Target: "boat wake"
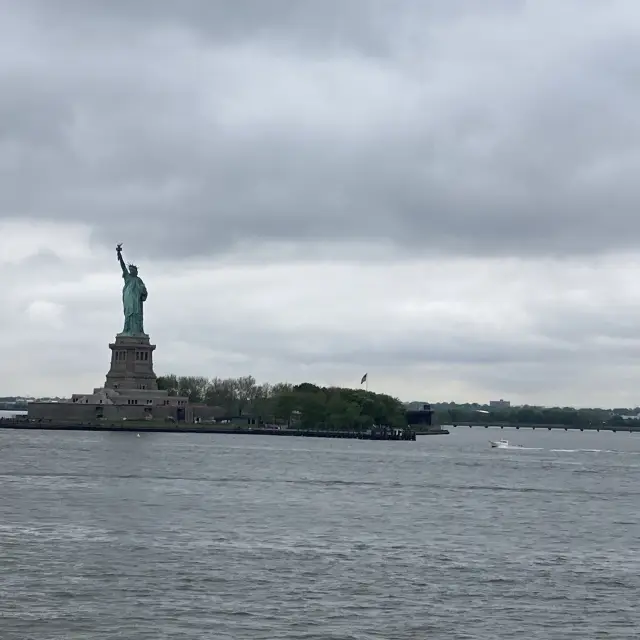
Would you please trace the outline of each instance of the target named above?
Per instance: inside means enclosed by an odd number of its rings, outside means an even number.
[[[566,448],[559,448],[549,449],[542,447],[526,447],[522,445],[510,443],[508,440],[504,439],[489,442],[492,448],[509,450],[532,451],[547,451],[551,453],[598,453],[624,455],[640,455],[640,451],[607,450],[605,449],[579,448],[572,449]]]
[[[640,451],[609,450],[607,449],[585,449],[580,448],[576,449],[550,449],[549,452],[566,453],[603,453],[608,454],[631,455],[640,455]]]
[[[506,440],[503,439],[495,441],[490,441],[491,448],[514,450],[542,450],[542,448],[534,447],[525,447],[522,445],[515,444],[511,444]]]
[[[516,445],[506,445],[508,446],[498,447],[497,448],[510,450],[527,451],[541,451],[545,449],[538,447],[527,447]]]

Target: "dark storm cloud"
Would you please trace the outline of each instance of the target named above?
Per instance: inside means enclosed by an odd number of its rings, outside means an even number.
[[[611,2],[605,10],[592,3],[476,3],[339,1],[168,2],[69,1],[63,5],[42,0],[5,1],[0,32],[0,137],[0,216],[87,222],[100,243],[136,238],[139,254],[163,253],[171,257],[222,252],[241,245],[246,251],[267,241],[321,242],[390,240],[406,253],[441,251],[478,254],[591,253],[635,245],[640,223],[637,213],[640,129],[637,113],[640,91],[634,79],[640,69],[639,7],[631,2]]]

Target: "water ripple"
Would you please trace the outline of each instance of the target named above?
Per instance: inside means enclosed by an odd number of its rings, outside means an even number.
[[[439,439],[425,438],[412,443],[306,441],[303,448],[293,439],[224,436],[208,437],[155,434],[136,439],[123,434],[0,433],[0,609],[2,640],[190,639],[279,640],[465,638],[469,640],[603,638],[617,640],[635,637],[640,621],[632,595],[640,590],[640,469],[629,462],[640,450],[640,441],[607,434],[518,433],[528,451],[488,451],[485,434],[470,430]],[[606,453],[616,437],[616,455]]]

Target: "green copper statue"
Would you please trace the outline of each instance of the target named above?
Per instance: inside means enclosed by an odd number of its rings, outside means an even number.
[[[134,336],[145,335],[143,325],[143,304],[146,300],[148,295],[146,287],[142,280],[138,275],[138,270],[136,266],[132,264],[127,267],[124,262],[122,256],[122,244],[118,244],[116,249],[117,255],[122,271],[122,276],[124,280],[123,292],[124,326],[123,331],[118,335],[125,336]]]

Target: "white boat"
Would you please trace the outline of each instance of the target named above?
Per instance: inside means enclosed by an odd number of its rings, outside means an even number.
[[[522,448],[522,445],[514,445],[510,444],[508,440],[504,439],[502,439],[495,441],[490,441],[491,447],[494,448],[508,449],[515,448]]]

